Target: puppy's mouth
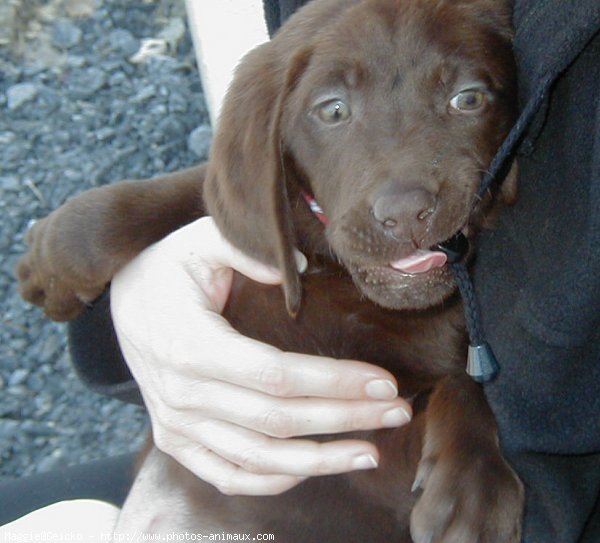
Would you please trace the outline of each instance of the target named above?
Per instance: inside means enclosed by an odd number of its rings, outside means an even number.
[[[460,231],[447,240],[428,249],[417,249],[408,255],[385,264],[345,263],[356,285],[373,302],[390,309],[423,309],[439,304],[454,292],[456,285],[449,264],[463,258],[468,251],[469,246],[466,236]]]
[[[451,264],[463,260],[469,251],[469,241],[465,234],[467,229],[465,228],[456,232],[453,236],[429,249],[426,250],[418,249],[406,257],[397,260],[390,263],[392,268],[406,274],[416,274],[425,273],[437,268],[441,268],[448,263]]]

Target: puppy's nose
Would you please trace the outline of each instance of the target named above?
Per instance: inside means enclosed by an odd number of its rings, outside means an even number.
[[[375,191],[373,199],[372,211],[374,218],[386,228],[402,231],[417,231],[426,226],[427,220],[435,211],[437,201],[436,196],[424,188],[414,187],[407,188],[398,183],[386,183]]]

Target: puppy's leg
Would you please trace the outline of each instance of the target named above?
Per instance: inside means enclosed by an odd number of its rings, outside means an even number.
[[[465,375],[446,378],[434,388],[426,413],[426,429],[422,456],[417,472],[414,488],[419,487],[424,490],[411,514],[411,533],[415,543],[458,543],[462,542],[493,543],[519,543],[523,508],[523,488],[517,476],[504,459],[500,451],[495,420],[484,397],[482,388]]]
[[[197,167],[154,179],[141,181],[127,181],[90,190],[68,200],[65,204],[32,227],[27,235],[29,250],[18,263],[17,272],[20,283],[20,291],[23,298],[43,308],[47,316],[55,320],[69,320],[75,318],[85,305],[97,297],[119,269],[146,247],[170,233],[204,214],[201,195],[205,172],[205,164]]]

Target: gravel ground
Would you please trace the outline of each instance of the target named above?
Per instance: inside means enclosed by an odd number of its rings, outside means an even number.
[[[0,478],[13,478],[137,449],[147,430],[147,418],[142,409],[91,393],[82,387],[70,365],[64,326],[45,320],[39,310],[22,302],[17,293],[14,266],[24,247],[23,237],[29,222],[47,214],[71,195],[89,188],[127,178],[146,177],[191,165],[206,157],[210,141],[210,127],[187,28],[182,0],[19,0],[0,5],[0,142],[0,415]],[[146,38],[160,38],[164,53],[141,59],[132,59]]]

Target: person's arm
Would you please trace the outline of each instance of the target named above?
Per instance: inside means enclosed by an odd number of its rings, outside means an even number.
[[[114,324],[124,356],[139,385],[150,414],[156,445],[197,475],[228,494],[274,494],[290,488],[307,477],[376,467],[379,453],[371,443],[344,438],[324,444],[297,436],[396,426],[409,422],[410,406],[398,397],[394,379],[386,370],[361,362],[287,353],[240,335],[219,315],[227,300],[234,268],[257,281],[274,284],[281,280],[278,272],[248,258],[226,242],[209,218],[203,218],[179,230],[145,251],[115,276],[111,288],[111,305]],[[319,417],[306,417],[305,412],[319,412]]]

